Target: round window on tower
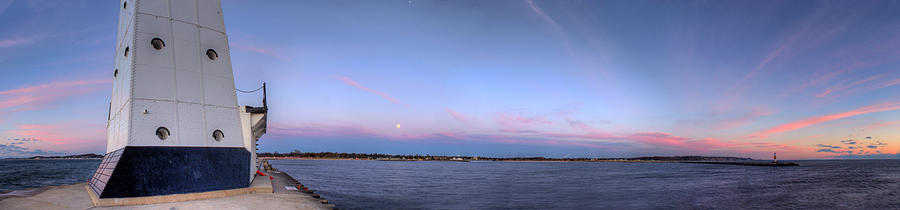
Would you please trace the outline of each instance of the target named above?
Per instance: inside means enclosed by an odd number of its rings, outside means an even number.
[[[126,47],[125,51],[124,52],[124,56],[126,56],[127,58],[130,49],[128,48],[130,47]]]
[[[152,45],[154,49],[159,50],[163,49],[165,47],[165,43],[159,38],[155,38],[151,40],[151,45]]]
[[[210,60],[215,60],[219,57],[218,56],[216,51],[212,49],[208,49],[206,52],[206,54]]]
[[[118,71],[118,69],[115,69],[114,74],[114,78],[117,77]]]
[[[160,140],[165,140],[169,137],[170,133],[168,129],[164,127],[160,127],[156,130],[156,134]]]
[[[212,135],[214,139],[214,140],[218,141],[222,141],[224,138],[224,133],[220,130],[215,130]]]

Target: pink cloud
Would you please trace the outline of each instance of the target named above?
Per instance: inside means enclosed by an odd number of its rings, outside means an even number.
[[[262,54],[267,55],[280,60],[284,60],[284,56],[280,53],[276,52],[276,51],[271,49],[253,46],[240,44],[238,43],[232,43],[231,46],[233,46],[238,49]]]
[[[539,132],[532,130],[524,130],[514,129],[510,129],[506,128],[508,129],[502,129],[498,130],[501,132],[508,133],[539,133]]]
[[[455,139],[461,139],[462,137],[461,138],[458,134],[451,132],[438,132],[433,134],[431,134],[440,137],[450,138]]]
[[[509,113],[503,113],[497,114],[494,118],[497,123],[507,128],[518,128],[527,126],[542,125],[549,125],[553,123],[542,116],[524,116],[523,114]]]
[[[900,85],[900,78],[893,80],[884,83],[878,88],[884,88],[893,86]]]
[[[849,83],[830,86],[825,92],[816,95],[816,97],[821,98],[828,96],[829,94],[833,97],[838,97],[844,95],[853,94],[857,92],[865,92],[873,90],[888,87],[892,85],[885,85],[891,83],[883,83],[880,85],[872,85],[872,82],[883,77],[885,74],[879,74],[860,80]],[[844,93],[831,94],[833,92],[842,92]]]
[[[563,41],[564,46],[566,51],[571,55],[576,55],[573,49],[566,33],[560,25],[542,9],[536,4],[531,0],[525,0],[531,10],[536,14],[543,20],[549,24],[553,29],[560,37]]]
[[[860,92],[867,92],[885,88],[888,88],[893,86],[900,85],[900,78],[892,80],[886,81],[885,81],[875,84],[867,86],[857,91]]]
[[[107,84],[111,82],[110,80],[80,80],[78,81],[70,81],[56,82],[0,91],[0,111],[5,110],[8,112],[17,112],[33,110],[44,108],[63,99],[89,93],[108,88],[100,84]]]
[[[530,8],[534,12],[545,21],[556,29],[558,33],[563,34],[562,30],[559,24],[552,18],[548,15],[538,6],[531,0],[526,0],[526,2]]]
[[[111,80],[80,80],[78,81],[66,81],[49,83],[19,88],[10,90],[0,91],[0,95],[17,94],[29,93],[33,93],[41,91],[50,91],[56,89],[61,89],[80,86],[102,84],[107,84],[111,82]]]
[[[829,89],[821,93],[817,94],[816,93],[816,97],[820,98],[824,97],[833,91],[833,89]]]
[[[455,119],[460,122],[464,123],[468,123],[472,121],[472,118],[469,117],[459,113],[449,108],[444,109]]]
[[[351,86],[355,87],[359,89],[379,96],[395,104],[400,105],[404,105],[401,103],[397,100],[389,95],[380,91],[374,90],[367,87],[361,85],[352,79],[348,77],[338,77],[338,79]]]
[[[32,41],[29,39],[9,39],[5,40],[0,40],[0,47],[11,47],[26,44],[30,43]]]
[[[650,147],[655,147],[662,150],[674,150],[690,152],[702,152],[712,150],[731,150],[741,152],[748,152],[759,149],[763,149],[770,150],[774,148],[782,150],[796,150],[794,147],[782,144],[759,142],[748,143],[723,141],[715,138],[705,138],[699,139],[677,136],[663,132],[643,132],[616,134],[599,130],[583,124],[578,124],[576,127],[585,133],[540,133],[533,135],[554,139],[562,138],[577,141],[599,141],[623,143],[638,143]]]
[[[594,132],[592,133],[549,133],[541,134],[551,138],[566,138],[571,140],[592,141],[602,141],[624,143],[639,143],[647,146],[656,147],[677,148],[696,150],[707,149],[708,147],[701,146],[709,144],[702,141],[696,141],[690,138],[675,136],[668,133],[660,132],[644,132],[620,134],[615,134],[604,132]]]
[[[791,92],[814,86],[826,84],[844,74],[867,68],[874,67],[895,62],[900,58],[900,56],[895,49],[898,47],[896,37],[891,37],[887,40],[881,39],[872,39],[871,42],[863,44],[855,44],[833,51],[839,53],[831,56],[835,62],[827,63],[825,67],[822,67],[821,74],[813,76],[810,80],[794,88]],[[878,89],[900,84],[900,80],[895,83],[882,83],[881,87],[876,87],[868,90]],[[874,47],[859,47],[861,46],[876,46]],[[877,78],[882,75],[876,75]]]
[[[277,123],[271,123],[269,127],[269,135],[274,138],[337,137],[350,137],[363,139],[412,142],[427,142],[449,144],[482,143],[491,143],[527,145],[567,146],[600,149],[608,151],[617,151],[623,149],[632,149],[636,148],[651,149],[658,152],[663,151],[702,155],[711,152],[735,151],[744,153],[766,151],[792,151],[797,149],[788,145],[766,142],[732,142],[711,138],[704,138],[700,139],[678,136],[663,132],[642,132],[614,134],[587,127],[594,132],[580,133],[551,133],[529,130],[520,130],[504,129],[497,133],[473,133],[445,131],[416,134],[405,133],[393,134],[389,132],[376,130],[352,124],[325,124],[305,123],[294,126],[288,126]]]
[[[47,150],[52,150],[66,152],[93,152],[102,151],[106,138],[105,131],[105,127],[101,122],[77,121],[62,122],[49,124],[19,124],[14,129],[5,131],[14,138],[23,138],[36,139],[37,144],[30,146],[33,148]]]
[[[809,81],[800,85],[799,89],[800,89],[826,83],[830,81],[834,78],[844,73],[852,71],[857,69],[871,66],[871,64],[860,62],[851,62],[849,63],[841,63],[833,66],[834,70],[826,70],[825,73],[820,76],[814,77]]]
[[[805,119],[783,124],[767,130],[751,135],[753,137],[761,137],[763,138],[769,135],[790,131],[830,121],[854,116],[864,114],[876,112],[891,111],[900,109],[900,102],[888,102],[860,108],[845,112],[821,116],[813,117]]]
[[[747,124],[762,117],[767,116],[773,114],[773,111],[769,110],[769,109],[757,107],[752,109],[741,115],[730,118],[720,119],[713,122],[712,128],[717,130],[730,129],[742,126]]]
[[[356,137],[382,137],[387,136],[371,129],[351,124],[329,124],[307,123],[303,123],[295,126],[278,123],[269,123],[267,130],[268,135],[275,137],[345,137],[349,136]]]
[[[747,82],[753,78],[769,65],[769,63],[781,55],[784,50],[792,46],[797,38],[801,36],[802,32],[791,35],[777,48],[770,52],[749,72],[736,82],[727,90],[727,94],[725,99],[717,105],[717,109],[724,110],[730,109],[733,104],[740,100],[744,93],[750,86]]]
[[[863,130],[868,131],[876,130],[881,128],[895,126],[900,125],[900,121],[890,121],[888,122],[878,122],[869,124],[863,127]]]
[[[568,141],[554,140],[527,140],[519,139],[504,137],[495,137],[484,138],[489,142],[506,144],[525,145],[536,145],[543,146],[547,145],[558,146],[570,146],[586,148],[603,149],[609,150],[612,149],[611,147],[591,142]]]

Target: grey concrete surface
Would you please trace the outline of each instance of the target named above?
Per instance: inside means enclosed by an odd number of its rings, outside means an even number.
[[[38,193],[33,195],[13,196],[0,200],[0,209],[331,209],[334,205],[326,205],[307,194],[299,193],[256,193],[239,195],[227,197],[179,202],[144,205],[101,207],[93,207],[84,182],[79,184],[49,187]]]

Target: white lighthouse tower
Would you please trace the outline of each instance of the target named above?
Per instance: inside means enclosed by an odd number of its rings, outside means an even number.
[[[115,56],[115,68],[111,74],[114,78],[107,128],[107,154],[90,183],[91,189],[101,198],[135,197],[211,191],[248,187],[254,169],[255,140],[265,132],[265,108],[238,107],[236,97],[229,48],[220,0],[124,0],[119,3],[119,17]]]

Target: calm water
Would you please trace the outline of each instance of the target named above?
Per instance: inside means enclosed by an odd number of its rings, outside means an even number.
[[[0,159],[0,193],[9,191],[48,186],[71,184],[87,181],[98,167],[101,161],[99,159],[95,160],[8,160]]]
[[[645,209],[793,209],[900,209],[900,160],[802,161],[800,167],[762,167],[722,165],[664,163],[599,163],[577,162],[412,162],[336,160],[271,160],[273,166],[290,174],[340,208],[363,209]]]
[[[804,161],[798,161],[800,167],[762,167],[719,165],[662,163],[511,162],[410,162],[331,160],[271,160],[274,166],[292,175],[340,208],[365,209],[658,209],[666,208],[693,209],[900,209],[900,160]],[[29,188],[85,182],[99,164],[100,160],[0,160],[0,192]]]

